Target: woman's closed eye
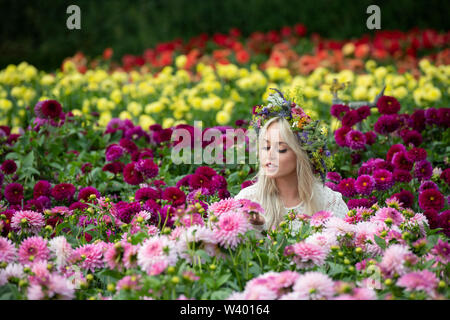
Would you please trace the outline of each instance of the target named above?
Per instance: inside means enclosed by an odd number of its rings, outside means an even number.
[[[286,149],[282,149],[284,150],[278,150],[279,153],[284,153],[288,150]],[[262,149],[269,150],[270,148],[270,146],[267,146]]]

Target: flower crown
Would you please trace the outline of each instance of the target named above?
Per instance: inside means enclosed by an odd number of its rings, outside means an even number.
[[[326,131],[319,128],[320,120],[312,120],[310,116],[298,105],[295,102],[287,100],[280,91],[274,88],[269,88],[277,93],[271,93],[268,98],[269,103],[265,106],[261,105],[254,106],[252,112],[252,119],[250,124],[259,136],[260,130],[268,120],[274,117],[284,117],[289,123],[291,128],[298,140],[303,150],[305,150],[313,166],[315,174],[319,173],[323,183],[325,183],[326,174],[333,166],[333,160],[330,152],[327,147],[327,138]]]

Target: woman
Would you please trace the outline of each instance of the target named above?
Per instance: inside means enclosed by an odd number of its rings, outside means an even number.
[[[297,214],[311,215],[322,210],[331,212],[335,216],[344,217],[349,210],[342,198],[341,194],[330,189],[324,183],[328,163],[331,155],[326,147],[326,135],[318,129],[318,121],[314,121],[295,103],[286,100],[282,94],[277,89],[277,94],[270,94],[268,106],[254,106],[252,124],[258,134],[258,145],[259,167],[254,184],[243,189],[236,195],[235,199],[245,198],[260,203],[264,210],[264,215],[255,215],[251,221],[259,229],[271,229],[277,226],[283,220],[284,216],[292,210]],[[301,226],[300,221],[294,220],[292,226],[294,230]],[[320,174],[322,182],[314,174]]]

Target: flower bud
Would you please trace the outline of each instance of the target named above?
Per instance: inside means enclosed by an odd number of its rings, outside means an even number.
[[[90,194],[89,197],[90,200],[95,200],[97,198],[95,194]]]
[[[363,251],[362,248],[358,247],[357,247],[356,246],[355,251],[357,254],[363,253],[361,252]]]
[[[111,292],[114,292],[115,290],[115,285],[113,283],[109,283],[107,286],[107,290]]]
[[[354,266],[349,266],[348,269],[350,272],[354,272],[355,270]]]
[[[141,216],[140,216],[136,219],[138,223],[142,223],[144,220],[145,219]]]
[[[175,273],[176,270],[175,267],[171,266],[169,267],[168,267],[167,271],[170,275],[171,274]]]
[[[178,284],[180,282],[180,278],[178,276],[174,276],[173,278],[172,276],[171,282],[174,284]]]
[[[27,223],[27,219],[25,218],[23,218],[20,220],[21,224],[26,224]]]
[[[387,236],[387,232],[388,231],[384,230],[380,233],[380,237],[384,237]]]
[[[34,255],[30,255],[28,259],[28,260],[32,262],[35,258]]]
[[[388,286],[392,285],[393,281],[392,283],[392,279],[389,278],[385,280],[384,283],[387,287]]]
[[[441,280],[442,281],[439,281],[438,287],[441,288],[445,288],[446,286],[446,285],[445,281]]]
[[[393,222],[391,218],[387,218],[383,221],[385,222],[387,226],[391,226]]]
[[[339,257],[343,257],[344,255],[345,254],[341,251],[339,251],[338,254]]]
[[[26,280],[22,279],[23,280],[20,280],[18,284],[20,288],[21,287],[25,287],[28,286],[28,282]]]
[[[348,265],[349,263],[350,265],[350,260],[346,258],[344,260],[344,264]]]
[[[86,278],[88,281],[92,281],[94,278],[92,274],[88,274],[87,273]]]
[[[209,267],[210,269],[214,271],[216,269],[216,265],[215,264],[211,264]]]
[[[46,231],[51,232],[53,231],[53,229],[51,225],[46,225],[45,228]]]

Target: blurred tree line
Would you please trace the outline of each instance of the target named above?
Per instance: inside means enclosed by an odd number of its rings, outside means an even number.
[[[146,49],[158,43],[180,38],[186,40],[203,32],[211,35],[217,32],[226,33],[233,27],[238,28],[244,37],[255,31],[279,30],[284,26],[291,26],[302,22],[310,32],[317,32],[323,36],[338,39],[350,38],[373,32],[366,27],[367,14],[366,10],[369,5],[376,4],[381,7],[381,29],[397,29],[405,31],[415,27],[420,29],[431,28],[441,31],[449,30],[449,1],[431,0],[400,0],[384,1],[362,0],[354,1],[320,0],[307,1],[295,0],[137,0],[130,1],[120,0],[33,0],[0,0],[0,69],[9,64],[26,61],[44,70],[52,70],[59,67],[64,57],[71,56],[79,50],[90,56],[100,55],[106,47],[114,48],[114,58],[119,59],[124,54],[141,54]],[[66,21],[69,16],[65,11],[70,4],[77,4],[81,10],[81,30],[67,30]]]

